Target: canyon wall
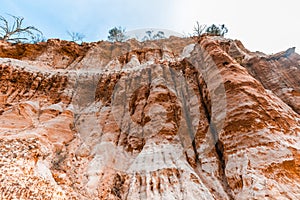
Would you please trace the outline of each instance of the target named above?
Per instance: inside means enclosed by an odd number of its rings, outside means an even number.
[[[296,53],[294,48],[272,55],[247,50],[240,41],[214,36],[203,36],[199,38],[175,38],[141,42],[132,40],[122,43],[99,42],[78,44],[54,39],[38,44],[12,44],[0,41],[0,199],[167,199],[223,199],[300,199],[300,55]]]

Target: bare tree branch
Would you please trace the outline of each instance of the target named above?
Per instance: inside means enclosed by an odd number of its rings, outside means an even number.
[[[196,27],[195,25],[193,30],[195,35],[197,36],[201,36],[205,30],[207,26],[205,25],[200,25],[198,21],[196,23]]]
[[[36,27],[32,26],[22,27],[24,18],[23,17],[19,17],[12,15],[9,14],[10,17],[13,18],[13,22],[12,26],[7,19],[0,15],[0,40],[18,42],[27,41],[28,39],[28,37],[33,37],[35,34],[35,32],[40,33],[42,36],[42,32],[38,29]]]

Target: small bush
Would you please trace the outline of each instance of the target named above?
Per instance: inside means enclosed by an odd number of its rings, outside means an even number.
[[[75,42],[82,43],[84,38],[85,38],[85,35],[81,33],[75,32],[71,32],[67,31],[67,34],[71,37],[71,41]]]
[[[38,34],[31,36],[31,42],[29,43],[36,44],[40,42],[45,42],[46,40],[46,39],[43,35],[39,34]]]

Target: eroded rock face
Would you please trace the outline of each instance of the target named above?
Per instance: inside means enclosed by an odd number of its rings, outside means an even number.
[[[300,99],[300,56],[292,49],[273,55],[267,55],[257,52],[249,52],[240,42],[218,37],[204,36],[200,38],[174,38],[140,43],[134,40],[123,43],[100,42],[78,45],[67,41],[52,40],[37,45],[0,43],[0,143],[1,147],[0,166],[0,199],[198,199],[299,199],[300,189],[300,139]]]

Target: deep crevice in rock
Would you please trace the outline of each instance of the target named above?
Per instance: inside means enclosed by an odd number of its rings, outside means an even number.
[[[211,122],[211,113],[209,113],[210,108],[208,108],[208,106],[203,97],[204,97],[203,90],[202,92],[203,87],[200,82],[198,78],[199,74],[195,74],[197,82],[198,90],[200,94],[200,97],[201,103],[204,109],[206,117],[209,123],[209,129],[212,135],[215,145],[215,149],[218,156],[219,161],[220,161],[221,172],[220,176],[221,175],[224,188],[229,198],[234,199],[232,195],[232,192],[230,187],[227,181],[227,178],[225,174],[225,168],[226,166],[223,153],[224,152],[224,148],[222,143],[219,139],[218,137],[218,133],[214,124],[214,123]],[[193,140],[193,147],[195,144],[195,140]],[[197,148],[195,146],[194,148],[197,152]]]

